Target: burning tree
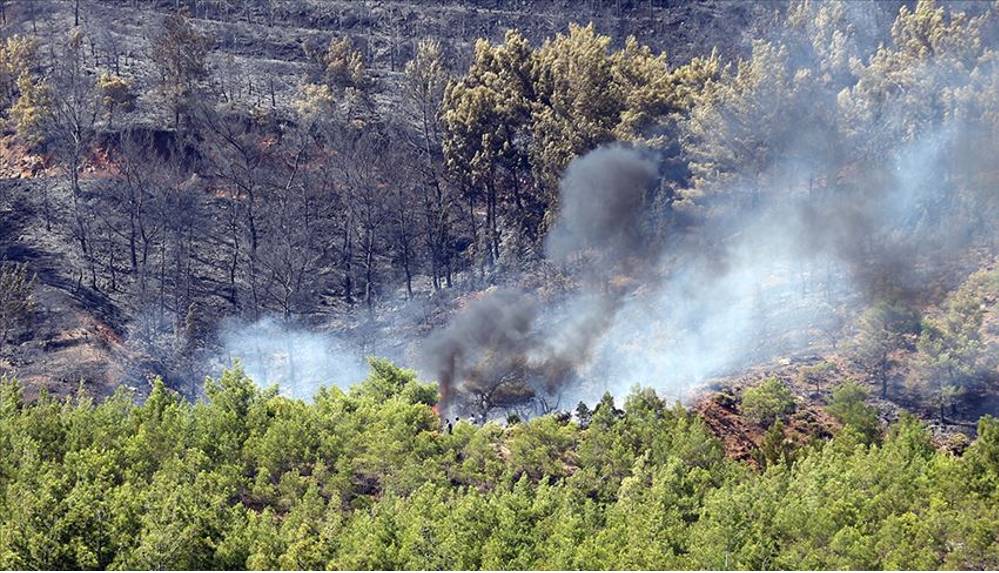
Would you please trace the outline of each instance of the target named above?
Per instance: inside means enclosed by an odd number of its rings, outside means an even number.
[[[442,414],[454,408],[467,409],[479,419],[485,419],[496,410],[513,411],[532,405],[536,411],[543,414],[557,408],[559,390],[575,376],[575,366],[581,362],[581,346],[573,340],[560,347],[554,347],[543,340],[536,323],[538,305],[534,299],[512,290],[495,290],[469,304],[448,326],[433,337],[427,346],[428,354],[438,375]]]
[[[428,354],[438,375],[441,398],[441,411],[447,413],[454,402],[458,391],[471,395],[475,410],[484,416],[498,403],[506,403],[502,398],[511,388],[516,376],[517,357],[523,355],[528,347],[530,331],[535,313],[533,304],[518,293],[510,290],[493,291],[469,304],[446,328],[436,334],[428,343]],[[523,394],[523,390],[518,390],[512,395]]]
[[[490,376],[476,372],[464,382],[463,390],[467,396],[467,404],[477,419],[485,421],[492,412],[496,410],[508,411],[517,409],[535,399],[535,392],[525,381],[522,368],[514,367],[507,369],[501,373],[494,373]]]

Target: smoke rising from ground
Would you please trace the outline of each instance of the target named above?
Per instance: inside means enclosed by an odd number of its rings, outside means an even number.
[[[709,139],[703,154],[721,158],[707,170],[711,182],[694,201],[705,214],[687,227],[650,219],[650,201],[658,190],[659,158],[652,152],[614,144],[598,148],[570,162],[560,183],[560,210],[545,243],[545,257],[580,281],[570,295],[528,294],[515,289],[495,289],[482,294],[421,345],[420,355],[431,376],[439,381],[445,407],[485,414],[532,398],[543,407],[571,407],[577,400],[594,401],[605,391],[620,394],[639,384],[683,400],[694,386],[755,364],[803,352],[823,353],[845,336],[844,322],[880,297],[923,297],[929,279],[940,274],[976,240],[994,235],[994,183],[968,184],[986,174],[995,179],[995,147],[981,146],[982,135],[958,120],[939,120],[912,108],[912,99],[879,100],[865,109],[856,69],[834,65],[833,78],[807,86],[805,98],[797,95],[799,72],[824,69],[807,46],[796,46],[786,67],[787,94],[766,80],[749,97],[734,88],[713,124],[696,135]],[[972,82],[965,72],[923,62],[916,72],[952,89]],[[845,4],[848,22],[867,22],[853,43],[871,47],[882,42],[857,4]],[[764,74],[780,63],[779,49],[759,66]]]
[[[444,329],[435,334],[425,347],[441,388],[443,406],[446,411],[455,392],[473,395],[473,408],[484,417],[492,407],[502,407],[505,401],[515,402],[528,395],[555,398],[578,378],[577,367],[587,363],[598,340],[612,323],[619,302],[608,292],[606,283],[619,263],[636,258],[646,262],[659,248],[645,240],[642,231],[647,192],[656,175],[656,165],[636,149],[615,145],[597,149],[571,162],[560,183],[560,213],[546,242],[546,254],[550,260],[566,263],[575,256],[588,255],[582,274],[598,282],[586,287],[562,308],[569,310],[556,323],[538,324],[539,306],[535,297],[513,290],[496,290],[469,305]]]
[[[282,325],[274,318],[265,318],[251,324],[232,324],[222,330],[220,337],[223,348],[220,359],[225,368],[239,361],[248,376],[261,386],[277,385],[281,394],[297,398],[310,399],[320,387],[333,385],[345,388],[365,378],[368,367],[359,350],[336,336],[319,333],[300,327]]]
[[[661,264],[671,272],[622,304],[610,328],[602,338],[577,397],[592,401],[603,391],[623,392],[635,385],[650,386],[682,400],[697,384],[716,376],[732,374],[753,364],[811,349],[820,352],[832,348],[844,334],[842,321],[882,297],[924,297],[931,281],[958,258],[974,237],[995,231],[969,215],[952,182],[954,167],[948,163],[966,135],[953,127],[930,132],[892,152],[881,167],[866,165],[840,182],[810,188],[807,183],[832,170],[836,163],[816,161],[810,169],[779,168],[782,177],[771,180],[768,188],[751,190],[763,193],[762,206],[738,209],[738,219],[722,218],[669,245]],[[986,167],[964,164],[962,176],[968,176]]]
[[[478,306],[459,315],[443,339],[457,341],[460,367],[437,369],[448,388],[460,385],[479,355],[504,356],[496,376],[521,376],[538,398],[566,409],[580,400],[595,402],[603,392],[624,393],[634,386],[650,386],[681,401],[696,387],[713,377],[732,374],[753,364],[812,349],[819,353],[842,336],[843,318],[891,292],[904,297],[922,289],[929,274],[957,252],[977,230],[948,196],[947,161],[961,133],[949,129],[931,133],[899,148],[881,167],[870,167],[849,178],[849,185],[808,185],[832,169],[833,162],[814,161],[811,166],[776,166],[768,187],[743,190],[745,196],[760,196],[760,205],[738,207],[735,217],[719,217],[665,243],[655,243],[640,219],[648,207],[643,198],[656,173],[654,165],[638,151],[621,147],[601,148],[572,162],[561,184],[562,210],[547,244],[551,260],[570,261],[585,253],[580,274],[595,278],[566,299],[541,304],[525,294],[506,292],[483,304],[519,314],[514,345],[505,334],[511,321],[483,314]],[[626,293],[608,285],[623,274],[635,279]],[[484,374],[472,367],[478,386]]]
[[[525,413],[572,407],[579,400],[594,402],[606,391],[621,395],[636,385],[653,387],[664,395],[683,400],[704,381],[791,353],[825,348],[842,335],[844,309],[860,310],[882,292],[918,292],[938,261],[953,256],[985,222],[968,217],[942,175],[962,133],[951,128],[932,133],[898,149],[883,166],[849,176],[850,185],[808,185],[831,169],[828,165],[776,166],[766,188],[739,190],[745,197],[759,193],[761,206],[736,208],[734,216],[711,219],[690,231],[657,242],[644,219],[648,211],[647,192],[654,186],[657,168],[646,152],[619,146],[600,148],[571,163],[561,184],[561,209],[546,246],[549,258],[573,267],[576,275],[586,278],[572,295],[548,299],[513,288],[492,289],[466,305],[447,326],[434,332],[418,351],[427,374],[440,384],[445,413],[483,416],[532,403]],[[227,359],[239,358],[250,375],[261,384],[277,383],[286,394],[309,398],[320,385],[348,385],[363,379],[367,368],[357,349],[334,337],[284,327],[269,319],[244,328],[229,328],[223,337]],[[614,286],[623,277],[628,288]]]
[[[972,229],[955,219],[959,207],[941,208],[943,162],[956,144],[958,132],[947,130],[930,134],[897,151],[886,167],[853,177],[852,187],[808,187],[827,165],[774,169],[780,173],[763,191],[762,207],[737,209],[737,217],[721,217],[659,243],[646,226],[647,193],[655,181],[656,167],[646,152],[619,146],[600,148],[571,162],[560,187],[562,207],[546,246],[549,258],[575,267],[577,274],[589,278],[570,296],[547,300],[511,287],[490,290],[466,305],[447,326],[434,332],[420,347],[421,364],[440,384],[445,412],[482,414],[523,403],[532,395],[546,407],[570,408],[579,400],[595,402],[603,392],[624,393],[634,386],[650,386],[681,401],[706,380],[788,353],[826,346],[841,333],[843,306],[860,309],[888,286],[904,291],[919,288],[926,276],[912,264],[916,244],[923,245],[923,256],[948,257]],[[334,337],[283,327],[271,319],[243,328],[229,328],[223,337],[227,359],[239,358],[250,375],[261,384],[277,383],[287,394],[309,398],[320,385],[348,385],[363,379],[367,368],[356,349]],[[626,290],[612,285],[620,277],[633,279]],[[768,193],[784,200],[767,202]]]

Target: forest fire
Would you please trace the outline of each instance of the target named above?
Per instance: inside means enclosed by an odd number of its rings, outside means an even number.
[[[992,570],[999,563],[999,1],[946,0],[591,1],[535,0],[346,2],[329,0],[0,0],[0,455],[0,570],[43,570]]]
[[[447,412],[454,400],[484,419],[494,408],[512,408],[535,400],[544,411],[575,378],[573,371],[588,362],[595,346],[611,324],[618,305],[605,289],[575,294],[562,308],[571,308],[571,315],[561,320],[545,322],[542,302],[533,296],[515,289],[494,289],[466,306],[447,326],[430,337],[426,350],[440,384],[443,408]],[[579,253],[587,252],[598,265],[589,272],[598,284],[608,283],[619,263],[637,256],[649,259],[659,252],[638,234],[646,191],[655,179],[656,165],[638,149],[618,145],[600,148],[571,162],[561,182],[561,208],[557,222],[545,245],[546,255],[555,263],[563,263]]]

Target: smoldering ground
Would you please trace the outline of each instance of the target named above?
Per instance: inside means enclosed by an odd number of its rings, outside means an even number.
[[[648,263],[658,254],[658,246],[645,240],[643,230],[649,188],[657,175],[656,164],[642,151],[615,144],[597,149],[571,162],[560,183],[560,212],[546,243],[546,257],[558,263],[573,263],[584,279],[582,288],[571,300],[561,302],[557,309],[539,313],[539,303],[533,295],[510,289],[493,290],[469,305],[445,328],[434,334],[426,345],[427,362],[440,383],[443,407],[447,409],[456,394],[473,394],[480,415],[486,415],[492,406],[500,406],[508,393],[512,402],[530,395],[555,398],[578,378],[577,367],[587,363],[598,340],[611,324],[619,302],[606,286],[613,273],[625,266]],[[543,315],[552,316],[565,309],[557,324],[538,320]]]
[[[223,327],[220,334],[221,350],[217,360],[223,368],[239,364],[248,376],[261,386],[277,385],[282,394],[297,398],[310,399],[320,387],[333,385],[345,388],[363,379],[368,368],[360,349],[350,341],[334,335],[316,332],[304,327],[281,323],[276,318],[266,318],[250,323],[231,322]]]
[[[573,161],[562,180],[559,217],[546,245],[550,260],[574,266],[574,272],[592,278],[566,299],[540,303],[528,294],[506,291],[488,296],[462,313],[426,347],[429,355],[450,347],[435,369],[448,400],[466,390],[464,377],[475,378],[471,389],[483,387],[481,357],[489,356],[496,382],[507,376],[522,376],[538,399],[568,407],[580,400],[594,402],[606,390],[618,395],[639,384],[682,400],[704,380],[798,351],[828,349],[842,333],[845,320],[881,296],[908,296],[918,292],[943,261],[955,255],[977,231],[950,198],[941,203],[947,192],[947,162],[962,133],[949,128],[930,134],[898,149],[883,166],[819,186],[807,184],[831,171],[830,165],[780,166],[762,194],[760,206],[739,208],[736,217],[721,217],[657,244],[644,217],[648,210],[646,192],[653,187],[656,169],[647,152],[621,147],[602,148]],[[629,275],[636,279],[624,293],[608,287],[608,282]],[[516,324],[515,336],[509,336],[509,325]]]

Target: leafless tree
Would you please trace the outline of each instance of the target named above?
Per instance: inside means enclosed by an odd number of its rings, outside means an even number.
[[[51,143],[59,164],[65,175],[71,195],[74,221],[72,233],[84,257],[93,270],[93,263],[89,240],[89,220],[86,216],[86,205],[80,181],[81,172],[96,135],[95,125],[100,111],[100,105],[93,72],[86,66],[82,32],[78,29],[73,29],[63,50],[54,57],[52,70],[49,80],[53,86],[47,111],[46,136]],[[96,276],[91,272],[91,286],[97,289]]]
[[[30,318],[34,305],[33,293],[35,282],[35,275],[29,271],[26,265],[22,264],[4,262],[0,264],[0,351],[2,351],[10,335],[18,328],[22,327]]]

